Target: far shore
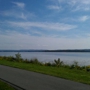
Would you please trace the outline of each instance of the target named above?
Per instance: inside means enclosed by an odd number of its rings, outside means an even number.
[[[41,50],[43,49],[39,50],[35,49],[31,50],[32,49],[28,50],[0,50],[0,52],[90,52],[90,49],[71,49],[59,50]]]

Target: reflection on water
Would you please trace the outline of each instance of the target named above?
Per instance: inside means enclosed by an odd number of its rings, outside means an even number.
[[[63,61],[65,61],[63,62],[67,64],[71,64],[75,61],[78,61],[79,63],[79,65],[90,65],[90,53],[84,52],[83,53],[77,52],[79,53],[75,52],[76,53],[72,52],[20,52],[20,53],[22,57],[22,58],[27,59],[25,58],[29,59],[33,58],[37,58],[40,60],[38,61],[45,62],[53,62],[54,59],[58,59],[59,58]],[[0,56],[16,56],[14,55],[18,52],[0,52]]]

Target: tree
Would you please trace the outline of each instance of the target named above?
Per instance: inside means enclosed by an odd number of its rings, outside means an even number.
[[[21,62],[21,54],[18,52],[16,55],[15,53],[16,61]]]
[[[59,60],[61,59],[59,57],[58,60],[54,60],[55,63],[57,67],[61,66],[63,63],[64,62]]]

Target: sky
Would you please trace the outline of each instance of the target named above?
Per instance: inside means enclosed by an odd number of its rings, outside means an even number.
[[[8,49],[12,50],[12,49],[16,50],[21,49],[47,49],[51,50],[58,49],[90,49],[90,0],[0,0],[0,50],[4,49],[4,50]]]

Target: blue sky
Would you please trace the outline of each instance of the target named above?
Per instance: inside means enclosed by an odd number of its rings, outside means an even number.
[[[0,0],[0,49],[89,49],[90,47],[90,0]]]

